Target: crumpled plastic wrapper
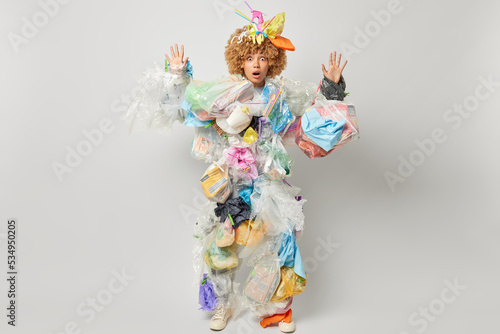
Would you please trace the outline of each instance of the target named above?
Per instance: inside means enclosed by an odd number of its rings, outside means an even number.
[[[224,222],[229,215],[231,215],[231,219],[233,223],[233,228],[237,228],[240,224],[249,219],[251,214],[250,206],[240,197],[238,197],[227,200],[224,204],[218,203],[217,207],[214,211],[216,216],[220,218],[220,222]]]
[[[271,301],[265,304],[256,306],[254,310],[254,314],[258,317],[262,319],[276,314],[285,314],[291,307],[293,301],[293,297],[291,297],[279,302],[273,302]]]
[[[199,295],[199,299],[200,309],[206,311],[214,311],[217,305],[217,297],[215,296],[214,289],[211,279],[209,278],[207,274],[204,274],[202,282],[200,284]]]

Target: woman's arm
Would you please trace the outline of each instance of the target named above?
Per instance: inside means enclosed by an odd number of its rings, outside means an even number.
[[[323,95],[329,100],[336,100],[343,101],[345,95],[345,90],[346,86],[345,81],[342,75],[342,73],[347,63],[347,59],[342,66],[340,66],[341,56],[340,53],[337,61],[336,52],[330,54],[329,63],[329,67],[327,70],[322,63],[322,68],[324,76],[321,82],[320,88]]]
[[[192,68],[189,62],[189,58],[184,59],[184,49],[182,45],[180,53],[177,45],[175,45],[175,49],[171,47],[171,57],[165,55],[169,63],[167,73],[167,67],[162,64],[156,64],[146,70],[138,81],[141,88],[128,107],[127,113],[124,118],[129,124],[129,128],[131,132],[148,129],[154,129],[165,135],[169,134],[171,127],[175,121],[184,122],[186,112],[180,107],[184,99],[184,95],[187,85],[192,81]]]

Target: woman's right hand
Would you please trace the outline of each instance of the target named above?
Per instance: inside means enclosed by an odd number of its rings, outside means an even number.
[[[181,52],[179,52],[179,49],[177,44],[175,44],[175,50],[173,46],[170,47],[171,55],[171,59],[166,52],[165,56],[173,72],[179,72],[179,70],[183,71],[189,59],[189,57],[188,57],[184,60],[183,61],[184,55],[184,47],[185,46],[181,45]]]

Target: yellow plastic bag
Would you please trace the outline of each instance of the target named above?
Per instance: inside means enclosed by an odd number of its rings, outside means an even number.
[[[235,242],[240,245],[245,246],[252,248],[258,245],[263,238],[266,230],[264,225],[261,220],[255,221],[250,221],[246,220],[246,221],[239,225],[235,232]]]
[[[244,136],[243,140],[248,144],[252,144],[256,140],[258,139],[258,134],[252,127],[248,127],[248,128],[245,133]]]
[[[295,274],[293,267],[281,266],[281,279],[277,289],[271,299],[272,302],[279,302],[285,300],[286,298],[298,295],[304,291],[306,286],[306,279],[303,278]]]

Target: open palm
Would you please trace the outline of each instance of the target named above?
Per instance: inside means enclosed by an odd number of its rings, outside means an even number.
[[[337,84],[339,82],[343,71],[347,63],[347,59],[342,66],[340,66],[341,58],[342,54],[339,54],[338,60],[337,62],[336,56],[336,52],[334,52],[333,55],[330,52],[329,67],[327,70],[323,64],[322,63],[322,68],[324,76],[333,81]]]
[[[172,69],[179,69],[185,67],[189,59],[189,57],[188,57],[184,60],[183,61],[184,55],[184,47],[185,46],[181,45],[181,50],[179,53],[179,49],[177,44],[175,44],[175,50],[173,46],[170,47],[171,55],[171,59],[168,55],[168,53],[165,54],[165,56]]]

